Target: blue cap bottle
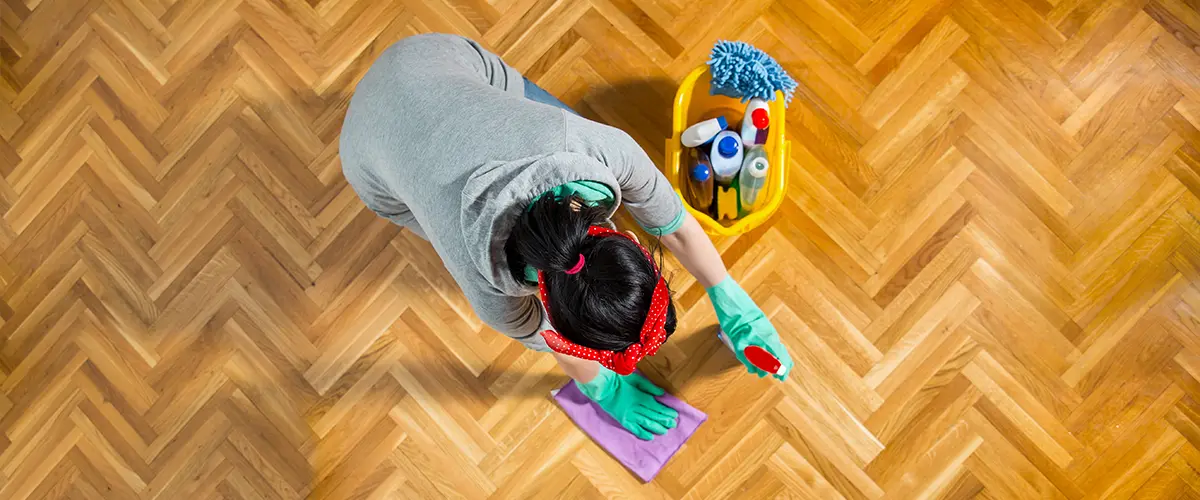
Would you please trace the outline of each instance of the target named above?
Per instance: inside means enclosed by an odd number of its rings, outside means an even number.
[[[717,149],[720,155],[725,158],[732,158],[742,149],[737,138],[732,136],[727,136],[720,139]]]
[[[714,197],[714,175],[710,161],[709,155],[702,151],[689,149],[689,165],[688,178],[685,184],[684,194],[687,202],[696,210],[706,213],[710,213]]]
[[[728,131],[722,131],[714,141],[710,158],[711,164],[716,182],[721,185],[726,186],[730,185],[741,167],[743,152],[738,132]]]

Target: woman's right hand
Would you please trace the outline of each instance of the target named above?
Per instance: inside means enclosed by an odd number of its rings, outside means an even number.
[[[626,429],[642,440],[651,440],[654,435],[662,435],[677,425],[678,414],[676,410],[661,403],[654,397],[663,395],[665,391],[654,384],[638,373],[623,376],[601,366],[595,377],[587,383],[576,381],[582,393],[595,402]]]
[[[723,281],[706,289],[715,309],[719,324],[733,345],[737,359],[742,362],[750,373],[763,377],[769,374],[752,364],[743,353],[746,347],[753,345],[765,350],[777,359],[786,370],[783,375],[771,374],[778,380],[784,381],[793,368],[793,362],[777,331],[763,312],[732,277],[726,277]]]

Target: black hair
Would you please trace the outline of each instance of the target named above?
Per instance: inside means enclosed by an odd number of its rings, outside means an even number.
[[[545,273],[548,306],[552,325],[565,338],[579,345],[602,350],[621,351],[640,340],[640,333],[651,304],[652,293],[660,278],[660,273],[637,245],[627,238],[616,236],[588,236],[589,226],[607,224],[608,209],[601,206],[592,206],[577,196],[563,198],[547,195],[535,201],[518,219],[506,244],[506,252],[514,278],[525,282],[524,267],[528,265]],[[675,308],[669,303],[665,328],[668,335],[674,332],[676,325]],[[586,261],[582,270],[574,275],[565,272],[576,265],[581,253]]]

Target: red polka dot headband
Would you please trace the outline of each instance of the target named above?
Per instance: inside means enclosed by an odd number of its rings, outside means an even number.
[[[665,281],[661,276],[652,294],[651,305],[641,331],[639,342],[632,344],[621,352],[595,349],[575,344],[554,330],[545,330],[542,334],[550,348],[556,352],[583,359],[593,360],[621,375],[627,375],[633,372],[638,362],[646,356],[654,355],[666,339],[665,325],[670,296]],[[659,272],[649,251],[627,235],[611,229],[591,225],[588,231],[588,236],[620,236],[631,240],[640,248],[650,262],[653,269]],[[549,307],[543,271],[539,270],[538,275],[539,295],[549,316]],[[552,325],[553,320],[549,318]]]

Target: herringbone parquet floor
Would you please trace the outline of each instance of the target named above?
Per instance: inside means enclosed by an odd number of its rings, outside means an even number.
[[[1199,0],[0,0],[0,498],[335,498],[1155,498],[1200,497],[1200,40]],[[719,244],[732,270],[778,325],[797,362],[788,384],[777,384],[740,374],[713,336],[715,319],[702,290],[683,272],[674,277],[682,329],[645,369],[712,418],[653,484],[642,486],[579,432],[547,397],[564,379],[548,355],[533,353],[481,326],[428,245],[367,212],[341,178],[336,137],[353,85],[386,45],[407,35],[429,31],[457,32],[481,41],[584,115],[627,130],[656,158],[661,158],[674,86],[720,38],[746,40],[772,53],[802,84],[787,116],[794,147],[789,198],[770,226]]]

